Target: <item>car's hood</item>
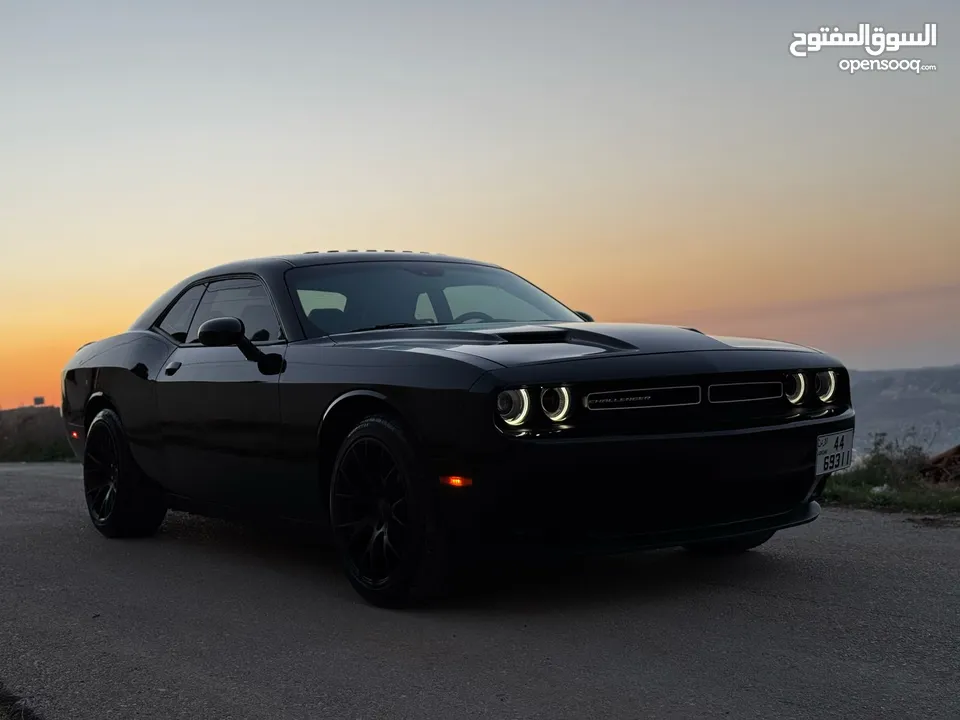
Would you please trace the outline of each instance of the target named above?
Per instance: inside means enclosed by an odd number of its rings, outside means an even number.
[[[607,354],[616,355],[642,355],[685,352],[756,349],[818,352],[813,349],[781,341],[708,335],[694,329],[673,326],[623,323],[585,323],[491,324],[404,328],[337,335],[332,338],[339,345],[363,346],[404,351],[468,355],[507,367]]]

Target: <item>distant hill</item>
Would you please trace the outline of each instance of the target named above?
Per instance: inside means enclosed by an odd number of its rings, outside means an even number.
[[[861,454],[871,446],[871,434],[886,432],[889,438],[915,442],[932,454],[960,444],[960,365],[948,367],[868,371],[851,370],[852,392],[858,420],[855,447]],[[73,454],[67,443],[58,407],[27,407],[0,412],[0,461],[72,458]]]
[[[48,460],[71,459],[74,455],[68,443],[58,407],[44,406],[37,407],[32,406],[0,411],[0,461]]]
[[[862,451],[870,447],[870,433],[887,433],[890,438],[903,438],[912,428],[916,434],[910,439],[934,454],[960,444],[960,364],[955,366],[896,370],[851,371],[852,394],[857,416],[856,449]]]

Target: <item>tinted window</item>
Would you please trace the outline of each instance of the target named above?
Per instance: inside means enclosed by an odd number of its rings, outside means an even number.
[[[199,305],[188,334],[189,342],[196,342],[200,325],[209,319],[226,316],[239,318],[244,324],[246,337],[255,342],[275,341],[282,338],[280,325],[265,288],[260,281],[248,279],[218,281],[210,284]]]
[[[285,274],[292,296],[298,300],[308,335],[314,336],[368,329],[377,325],[408,323],[425,325],[482,322],[583,322],[575,313],[519,276],[502,269],[480,265],[422,260],[418,261],[349,262],[295,268]],[[317,298],[338,298],[318,305]]]
[[[481,313],[494,317],[508,317],[517,321],[534,321],[543,319],[543,313],[535,306],[499,287],[487,285],[461,285],[448,287],[443,291],[451,313],[456,318],[472,313]]]
[[[312,311],[318,309],[327,309],[344,310],[346,302],[346,297],[340,293],[306,289],[298,291],[298,296],[301,304],[304,310],[307,314]]]
[[[421,293],[418,297],[414,315],[415,319],[419,321],[428,321],[432,323],[438,323],[437,316],[429,297],[426,293]]]
[[[185,342],[193,317],[204,291],[205,286],[199,285],[190,289],[172,304],[159,324],[159,328],[179,342]]]

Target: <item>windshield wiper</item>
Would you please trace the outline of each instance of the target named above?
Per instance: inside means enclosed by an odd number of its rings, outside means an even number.
[[[359,328],[348,331],[350,333],[388,329],[396,329],[418,327],[435,327],[438,325],[434,323],[421,323],[398,322],[394,323],[388,323]]]

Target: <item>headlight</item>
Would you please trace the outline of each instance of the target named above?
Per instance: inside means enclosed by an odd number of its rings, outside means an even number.
[[[806,392],[806,381],[803,373],[791,373],[785,384],[786,397],[791,404],[799,404],[802,400]]]
[[[506,424],[515,427],[521,425],[529,415],[530,403],[529,392],[525,389],[507,390],[499,393],[496,403],[497,413]]]
[[[562,386],[555,388],[545,388],[541,391],[540,398],[541,408],[547,418],[554,422],[560,422],[567,418],[572,407],[570,393],[568,388]]]
[[[837,387],[836,373],[832,370],[817,373],[815,387],[818,398],[824,403],[828,403],[834,397]]]

